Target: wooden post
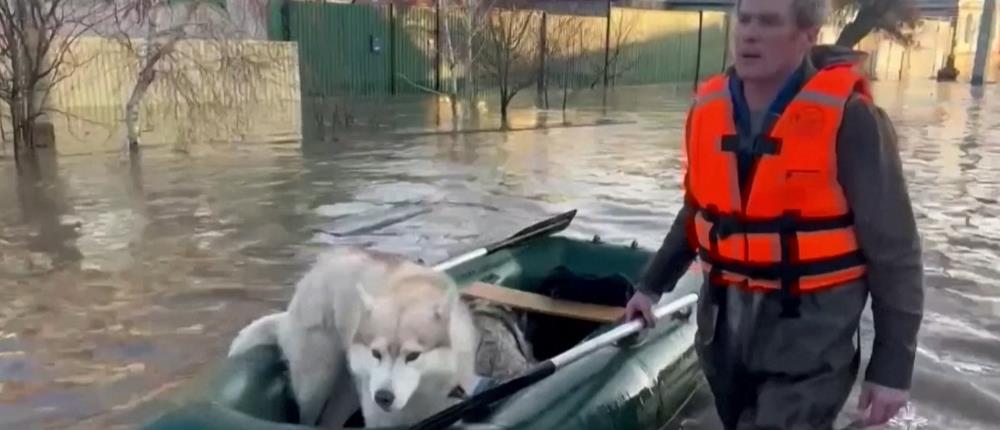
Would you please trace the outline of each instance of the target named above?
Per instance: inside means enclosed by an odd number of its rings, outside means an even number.
[[[704,12],[699,10],[699,28],[698,33],[696,53],[695,70],[693,82],[693,87],[696,91],[700,76],[700,72],[701,52],[702,48],[704,25],[703,27],[704,19]]]

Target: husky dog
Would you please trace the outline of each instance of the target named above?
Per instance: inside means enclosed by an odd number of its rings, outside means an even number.
[[[446,275],[396,256],[345,247],[323,253],[298,284],[286,311],[259,318],[240,331],[231,344],[229,356],[237,355],[258,344],[278,344],[288,362],[291,383],[303,423],[339,426],[360,406],[367,426],[391,426],[411,424],[460,401],[452,394],[456,391],[472,392],[470,385],[475,379],[476,329],[467,306],[459,297],[454,282]]]

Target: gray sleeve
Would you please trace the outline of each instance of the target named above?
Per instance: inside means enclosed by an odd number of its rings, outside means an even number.
[[[848,103],[838,140],[838,177],[854,215],[859,244],[869,264],[867,283],[870,290],[875,334],[871,358],[866,373],[866,380],[881,385],[904,390],[910,387],[916,351],[917,337],[923,314],[923,272],[921,243],[902,168],[894,127],[885,112],[867,101],[857,98]]]
[[[677,281],[681,278],[695,258],[696,254],[689,241],[688,234],[692,211],[691,205],[685,203],[676,216],[670,229],[663,241],[661,246],[647,264],[638,286],[639,290],[655,296],[672,291]]]

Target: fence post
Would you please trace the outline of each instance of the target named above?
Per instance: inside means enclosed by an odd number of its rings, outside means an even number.
[[[285,0],[281,2],[280,8],[281,30],[281,39],[285,41],[292,41],[292,33],[290,19],[290,0]]]
[[[396,75],[397,71],[396,58],[397,54],[396,43],[396,29],[397,25],[396,18],[396,8],[394,3],[390,2],[388,6],[389,8],[389,39],[390,80],[390,95],[397,95],[397,79]]]
[[[441,29],[442,25],[441,16],[441,0],[435,1],[435,28],[434,32],[435,36],[435,62],[434,66],[435,80],[435,90],[441,92],[441,73],[442,65],[441,42]]]
[[[972,86],[982,86],[989,77],[988,68],[992,54],[993,18],[996,13],[996,0],[985,0],[982,13],[980,19],[977,42],[973,64],[973,69],[970,82]]]
[[[704,12],[699,10],[698,14],[699,16],[699,28],[698,33],[696,53],[695,70],[693,84],[693,88],[696,89],[700,78],[700,68],[702,45],[703,34],[704,28],[703,24]]]
[[[545,109],[548,109],[547,96],[547,72],[546,68],[547,44],[547,13],[543,11],[541,17],[539,40],[539,70],[537,86],[538,99],[543,105]]]
[[[607,0],[606,23],[605,46],[604,60],[603,85],[606,93],[609,81],[609,76],[610,56],[609,58],[610,42],[611,23],[612,15],[612,0]]]

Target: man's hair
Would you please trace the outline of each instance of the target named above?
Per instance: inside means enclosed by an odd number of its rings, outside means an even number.
[[[825,22],[829,13],[830,7],[829,0],[792,0],[792,15],[798,27],[803,29],[822,26]],[[740,4],[743,0],[737,0],[735,5],[738,10]]]
[[[793,16],[799,28],[821,27],[825,22],[830,8],[828,0],[792,0],[792,10]]]

